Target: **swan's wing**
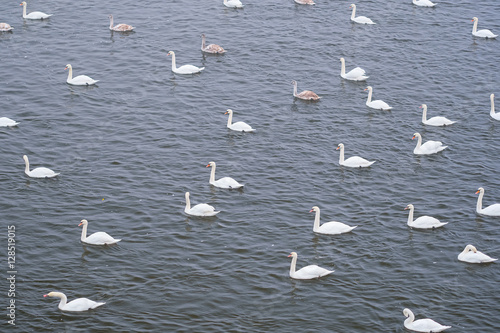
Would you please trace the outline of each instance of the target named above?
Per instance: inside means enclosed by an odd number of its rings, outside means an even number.
[[[316,265],[310,265],[304,267],[297,271],[295,273],[293,277],[297,279],[312,279],[321,277],[329,274],[333,272],[323,268]]]
[[[230,189],[234,189],[242,187],[244,185],[237,182],[237,181],[230,177],[223,177],[213,183],[213,185],[218,187]]]
[[[500,204],[497,203],[486,207],[483,209],[482,209],[480,213],[485,215],[496,216],[500,216]]]
[[[198,204],[191,208],[189,212],[189,214],[199,216],[211,216],[215,215],[220,212],[219,211],[215,211],[215,209],[213,206],[203,203],[202,204]]]
[[[56,173],[52,170],[48,168],[44,167],[39,167],[34,169],[30,172],[29,176],[35,178],[50,178],[59,175],[59,173]]]
[[[374,163],[376,161],[369,161],[365,159],[358,156],[352,156],[345,160],[343,164],[342,165],[349,167],[367,167]]]
[[[111,244],[118,242],[119,240],[115,239],[111,236],[105,232],[96,232],[87,237],[86,238],[84,242],[90,244],[98,245]]]
[[[203,67],[200,68],[192,65],[184,65],[176,69],[176,72],[186,74],[192,74],[200,72],[205,68]]]
[[[216,44],[210,44],[204,48],[203,51],[209,53],[216,53],[221,54],[226,52],[222,47]]]
[[[231,129],[237,131],[241,131],[250,132],[255,130],[249,125],[243,122],[239,121],[240,122],[233,123],[230,128]]]
[[[105,304],[105,302],[96,302],[86,298],[78,298],[66,304],[61,310],[68,311],[85,311],[91,309],[93,309],[97,307]]]
[[[445,329],[452,327],[450,326],[444,326],[438,323],[431,319],[427,318],[423,319],[420,319],[413,322],[409,324],[407,328],[409,328],[416,331],[423,332],[440,332]]]
[[[307,90],[305,90],[295,96],[301,99],[310,100],[316,100],[321,98],[315,93],[311,91]]]
[[[421,145],[420,150],[424,152],[431,153],[438,152],[443,150],[448,147],[447,146],[443,146],[442,142],[438,141],[434,141],[430,140]]]
[[[433,217],[429,216],[422,216],[412,221],[409,225],[414,228],[429,229],[435,228],[443,226],[449,222],[444,223]]]
[[[425,124],[433,126],[441,126],[450,125],[456,122],[448,119],[445,117],[440,116],[436,116],[429,119],[425,122],[423,123]]]
[[[346,224],[339,222],[333,221],[322,224],[317,230],[314,230],[314,232],[325,234],[339,234],[349,232],[355,228],[358,226],[356,226],[352,227]]]

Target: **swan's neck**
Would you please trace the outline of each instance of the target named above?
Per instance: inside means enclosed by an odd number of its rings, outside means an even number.
[[[232,123],[232,116],[233,116],[232,112],[229,112],[229,115],[227,123],[227,127],[230,127]]]
[[[172,53],[172,69],[173,71],[176,70],[176,62],[175,55],[176,54]]]
[[[422,121],[422,122],[426,122],[427,120],[427,107],[426,105],[421,108],[423,108]]]
[[[206,46],[205,43],[206,43],[205,38],[205,36],[202,36],[202,47],[201,45],[202,50],[204,50]]]
[[[370,103],[372,99],[372,90],[371,88],[368,90],[368,94],[367,103]]]
[[[478,32],[477,31],[478,20],[476,20],[478,19],[474,20],[473,28],[472,32],[474,33]]]
[[[315,214],[315,218],[314,222],[313,231],[317,231],[315,230],[319,229],[320,225],[320,210],[318,210],[320,209],[316,210]]]
[[[352,15],[351,16],[351,20],[355,18],[356,7],[354,6],[353,5]]]
[[[345,62],[343,59],[341,62],[341,75],[344,76],[345,74]]]
[[[409,315],[409,317],[405,319],[404,324],[406,326],[410,324],[414,321],[415,318],[413,313],[410,312]]]
[[[416,149],[419,149],[421,146],[422,142],[422,138],[419,134],[417,137],[417,142]]]
[[[476,211],[479,213],[482,209],[482,198],[483,200],[484,191],[480,191],[477,202],[476,207]]]
[[[185,197],[186,203],[186,204],[185,210],[186,212],[190,210],[191,208],[189,195],[187,193]]]
[[[114,19],[113,21],[113,16],[111,16],[110,19],[110,29],[114,28],[113,27],[113,25]]]
[[[297,96],[297,83],[294,83],[293,94],[295,96]]]
[[[491,104],[491,109],[490,114],[491,116],[495,116],[495,112],[494,99],[494,95],[492,95],[490,96]]]
[[[23,4],[23,18],[26,18],[26,14],[27,8],[26,10],[27,5],[25,4]]]
[[[342,146],[341,145],[340,149],[339,164],[342,164],[344,161],[344,147]],[[319,217],[318,218],[319,220]]]
[[[211,166],[211,171],[209,183],[214,183],[215,181],[215,172],[216,166],[214,165]]]
[[[296,270],[296,266],[297,256],[293,256],[292,259],[290,267],[290,273],[289,271],[290,276],[293,276]]]
[[[408,220],[408,224],[411,224],[413,222],[414,208],[415,207],[411,207],[409,213]]]
[[[68,76],[67,81],[73,80],[72,79],[72,67],[69,67],[68,70]]]
[[[30,171],[30,166],[29,161],[26,157],[25,160],[25,173],[29,175]]]
[[[88,224],[86,223],[84,223],[83,226],[81,236],[81,240],[82,242],[85,241],[87,233],[87,228]],[[66,303],[66,300],[65,301]]]

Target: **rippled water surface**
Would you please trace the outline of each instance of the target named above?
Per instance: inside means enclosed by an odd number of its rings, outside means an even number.
[[[48,21],[23,21],[18,3],[3,1],[0,5],[0,21],[10,23],[16,30],[0,34],[1,61],[0,114],[20,122],[17,128],[0,128],[0,220],[4,277],[6,269],[7,225],[16,227],[16,329],[26,332],[314,332],[404,332],[402,309],[410,307],[418,318],[429,317],[452,327],[448,332],[499,332],[498,286],[500,282],[499,264],[471,265],[457,261],[457,255],[469,243],[493,257],[500,257],[500,219],[475,214],[477,187],[485,187],[485,205],[500,202],[499,122],[489,118],[491,92],[499,95],[500,41],[473,38],[471,17],[479,17],[479,26],[500,34],[500,3],[496,0],[442,1],[434,8],[413,7],[411,0],[357,1],[358,15],[368,16],[378,24],[367,26],[351,24],[349,2],[317,0],[317,6],[300,6],[291,1],[246,1],[244,10],[225,9],[221,1],[32,1],[28,2],[28,12],[37,10],[54,14]],[[57,299],[42,297],[50,291],[62,291],[71,299],[85,297],[107,304],[87,313],[69,314],[57,310]],[[336,271],[331,275],[315,281],[296,281],[288,277],[290,251],[298,252],[298,268],[312,263]],[[359,227],[351,233],[338,236],[314,235],[312,206],[320,206],[323,222],[335,220]],[[78,224],[82,218],[89,220],[89,232],[104,231],[123,241],[112,247],[82,246]],[[408,213],[402,209],[409,203],[415,204],[415,216],[431,215],[449,224],[435,231],[410,230],[406,224]],[[222,211],[214,218],[194,218],[184,214],[185,192],[190,190],[192,203],[207,202]],[[413,132],[420,132],[425,140],[440,140],[449,147],[432,156],[414,156]],[[209,185],[208,161],[217,162],[216,179],[228,175],[245,184],[242,190],[220,190]],[[346,157],[358,155],[377,162],[363,170],[339,167],[337,145],[342,141],[346,147]],[[34,167],[46,166],[62,174],[55,179],[32,179],[23,174],[25,153]],[[360,65],[370,77],[366,83],[345,81],[339,76],[341,56],[346,59],[347,70]],[[201,74],[190,76],[173,75],[167,51],[176,51],[178,65],[206,66]],[[67,86],[65,64],[72,64],[75,75],[86,74],[99,81],[96,87]],[[423,126],[420,104],[427,103],[429,116],[445,116],[458,122],[445,128]],[[297,79],[299,90],[311,89],[323,98],[316,104],[293,99],[290,81]],[[246,121],[257,130],[253,133],[236,133],[226,128],[227,108],[234,109],[234,121]],[[376,111],[365,106],[367,83],[374,88],[374,99],[382,99],[394,107],[391,111]],[[202,56],[200,34],[228,50],[224,56]],[[116,22],[136,26],[135,33],[111,33],[107,14],[113,14]],[[8,284],[4,281],[1,292],[5,310]]]

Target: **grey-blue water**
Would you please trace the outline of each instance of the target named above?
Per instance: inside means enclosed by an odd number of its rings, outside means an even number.
[[[368,16],[378,24],[366,26],[350,23],[350,2],[317,0],[317,6],[300,6],[291,1],[245,1],[243,10],[226,9],[220,0],[196,1],[30,1],[27,10],[54,14],[48,21],[24,21],[17,2],[1,1],[0,20],[14,26],[13,33],[0,33],[0,115],[21,122],[17,128],[0,128],[0,240],[2,276],[7,277],[7,226],[16,226],[16,329],[24,332],[404,332],[402,309],[411,308],[418,319],[428,317],[451,327],[448,332],[499,332],[499,264],[475,265],[459,262],[456,257],[468,243],[493,257],[500,257],[500,218],[476,215],[477,187],[485,187],[485,205],[500,202],[499,122],[489,118],[489,94],[499,94],[500,41],[473,38],[471,17],[479,17],[479,26],[500,34],[500,3],[496,0],[437,1],[437,8],[417,8],[409,0],[357,1],[357,14]],[[89,312],[69,314],[57,310],[58,299],[42,297],[50,291],[64,292],[70,300],[83,296],[107,304]],[[289,278],[290,251],[298,252],[298,268],[313,263],[336,271],[320,280],[298,281]],[[312,230],[314,216],[308,212],[315,205],[322,209],[322,222],[334,220],[358,226],[353,232],[337,236],[316,235]],[[104,231],[123,241],[110,247],[82,246],[78,224],[82,218],[89,220],[89,232]],[[431,215],[449,224],[434,231],[410,230],[404,206],[414,203],[416,216]],[[184,213],[184,191],[190,191],[192,203],[209,203],[222,212],[213,218],[192,218]],[[449,146],[444,152],[428,156],[414,156],[413,132],[420,132],[425,140],[438,140]],[[365,170],[340,168],[336,148],[341,141],[346,147],[346,157],[358,155],[377,162]],[[220,190],[209,185],[209,161],[217,162],[216,179],[227,175],[245,184],[241,191]],[[48,167],[62,174],[54,179],[32,179],[24,174],[23,154],[27,154],[33,167]],[[366,83],[345,81],[340,76],[340,57],[345,57],[348,70],[360,65],[370,77]],[[430,116],[444,116],[458,122],[446,128],[423,126],[419,106],[425,102]],[[99,81],[96,87],[68,86],[64,66],[72,63],[74,75],[86,74]],[[176,52],[178,65],[206,66],[200,75],[180,76],[171,72],[170,49]],[[323,98],[315,104],[293,99],[291,80],[297,80],[299,90],[311,89]],[[234,110],[234,121],[245,121],[257,130],[253,133],[236,133],[226,128],[228,107]],[[224,56],[202,56],[200,34],[228,50]],[[375,99],[382,99],[394,108],[388,112],[366,107],[366,84],[373,86]],[[132,34],[111,33],[107,14],[113,14],[116,22],[136,26]],[[8,281],[1,283],[2,331],[7,329]]]

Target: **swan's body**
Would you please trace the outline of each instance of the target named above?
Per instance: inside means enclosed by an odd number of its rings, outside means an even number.
[[[26,14],[27,7],[27,3],[24,1],[19,5],[23,6],[23,18],[27,19],[38,20],[43,20],[53,15],[51,14],[46,14],[42,12],[37,11],[31,12],[28,14]]]
[[[496,120],[500,120],[500,113],[495,113],[494,99],[494,95],[493,92],[490,96],[491,105],[490,114],[491,117]]]
[[[9,118],[5,117],[0,117],[0,127],[10,127],[18,125],[19,123]]]
[[[252,127],[244,122],[240,121],[238,122],[232,123],[233,112],[231,109],[227,109],[226,113],[224,114],[229,114],[228,120],[227,123],[227,128],[228,128],[235,131],[246,132],[252,132],[256,130],[252,128]]]
[[[67,303],[67,298],[65,294],[60,292],[51,292],[43,296],[46,297],[56,297],[61,299],[60,304],[59,302],[58,308],[63,311],[74,312],[86,311],[92,309],[94,309],[100,306],[105,304],[105,302],[97,302],[90,300],[86,298],[79,298]]]
[[[368,97],[366,103],[367,106],[375,109],[386,110],[390,110],[393,108],[390,106],[385,102],[381,100],[372,100],[373,87],[369,86],[365,89],[365,91],[368,90]]]
[[[172,70],[174,73],[181,74],[193,74],[201,72],[204,68],[205,67],[200,68],[192,65],[184,65],[180,67],[176,68],[176,60],[174,51],[169,51],[167,55],[168,56],[172,55]]]
[[[215,180],[215,177],[216,163],[212,161],[205,167],[211,167],[211,173],[209,183],[214,186],[221,188],[230,189],[236,189],[244,186],[244,184],[241,184],[237,182],[237,181],[230,177],[224,177],[217,180]]]
[[[122,32],[132,31],[132,30],[136,28],[132,26],[127,24],[118,24],[115,26],[113,26],[113,15],[110,14],[108,17],[110,20],[110,24],[109,29],[113,31]]]
[[[426,0],[413,0],[413,4],[418,6],[427,7],[432,7],[436,6],[436,4],[431,2],[432,1]]]
[[[489,256],[477,250],[474,246],[469,244],[465,248],[458,256],[458,260],[463,262],[474,263],[489,263],[497,260],[499,259],[492,258]]]
[[[408,204],[405,210],[410,210],[408,218],[407,225],[412,228],[421,229],[434,229],[445,225],[449,222],[443,223],[441,222],[437,219],[433,217],[429,216],[422,216],[414,220],[413,219],[414,211],[414,207],[412,204]]]
[[[341,142],[336,149],[336,150],[340,150],[339,164],[343,166],[355,168],[368,167],[374,163],[376,162],[374,161],[369,161],[361,157],[357,156],[353,156],[348,158],[349,159],[344,160],[344,146]]]
[[[33,178],[51,178],[56,177],[60,173],[56,173],[52,170],[48,168],[44,167],[39,167],[34,169],[30,171],[30,166],[28,158],[25,154],[23,158],[25,162],[25,174]]]
[[[480,193],[479,194],[476,207],[476,211],[478,214],[490,216],[500,216],[500,203],[496,203],[486,207],[483,210],[482,206],[482,202],[485,190],[481,187],[477,190],[476,194]]]
[[[313,228],[314,232],[322,234],[335,235],[349,232],[358,226],[352,227],[346,224],[339,222],[333,221],[324,223],[320,226],[320,211],[319,207],[315,206],[309,212],[315,212],[315,218]]]
[[[216,44],[212,44],[206,45],[205,43],[206,38],[204,33],[200,36],[202,37],[202,41],[201,50],[204,52],[212,54],[222,54],[226,52],[222,47]]]
[[[422,119],[422,123],[427,125],[434,126],[447,126],[452,124],[456,122],[457,121],[452,121],[446,118],[447,117],[438,116],[427,119],[427,106],[426,104],[422,104],[419,108],[423,108]]]
[[[472,31],[472,35],[477,37],[488,38],[496,38],[498,35],[493,34],[490,30],[486,29],[478,30],[477,31],[478,19],[479,18],[475,17],[471,20],[474,22]]]
[[[95,80],[85,75],[80,75],[73,78],[72,75],[72,66],[69,64],[67,64],[64,70],[69,69],[67,80],[67,83],[72,85],[87,86],[96,84],[99,80]]]
[[[315,5],[315,1],[314,3],[313,0],[294,0],[294,2],[298,4],[309,5]]]
[[[292,251],[288,257],[292,257],[292,261],[290,266],[290,270],[289,274],[291,278],[296,279],[302,279],[302,280],[319,278],[325,276],[334,272],[323,268],[316,265],[309,265],[304,267],[297,271],[296,272],[297,253]]]
[[[186,205],[184,210],[186,214],[194,216],[201,216],[205,217],[214,216],[218,213],[221,211],[215,211],[214,207],[205,203],[195,205],[195,206],[191,207],[190,198],[190,193],[186,191],[185,195]]]
[[[356,5],[351,3],[350,8],[352,8],[351,21],[362,24],[375,24],[372,20],[367,17],[363,16],[361,16],[355,17],[356,9]]]
[[[423,332],[432,333],[441,332],[451,327],[452,326],[445,326],[438,323],[431,319],[426,318],[424,319],[415,320],[415,317],[412,311],[406,308],[403,311],[404,316],[408,318],[404,321],[404,325],[407,329],[418,332]]]
[[[320,99],[320,97],[315,93],[311,91],[307,90],[300,92],[302,93],[297,94],[297,82],[294,80],[291,82],[294,87],[293,90],[293,96],[297,98],[305,100],[316,101]]]
[[[416,138],[418,139],[416,147],[414,149],[414,154],[424,155],[437,153],[447,148],[447,146],[445,146],[439,141],[428,141],[423,144],[422,143],[422,138],[420,134],[418,133],[414,133],[412,140]]]
[[[11,27],[8,23],[0,23],[0,30],[1,32],[5,32],[13,30],[15,28]]]
[[[105,232],[96,232],[88,236],[87,235],[87,231],[88,221],[84,219],[83,219],[79,225],[80,226],[84,225],[83,226],[81,236],[81,242],[84,243],[94,245],[109,245],[114,244],[120,241],[122,240],[120,239],[115,239],[111,236]]]
[[[345,60],[342,56],[340,59],[341,63],[341,72],[340,76],[345,79],[349,80],[358,81],[363,81],[370,77],[364,75],[366,74],[365,70],[359,67],[357,67],[353,69],[347,73],[345,71]]]
[[[241,1],[237,0],[223,0],[223,4],[227,7],[232,8],[243,8],[244,6]]]

